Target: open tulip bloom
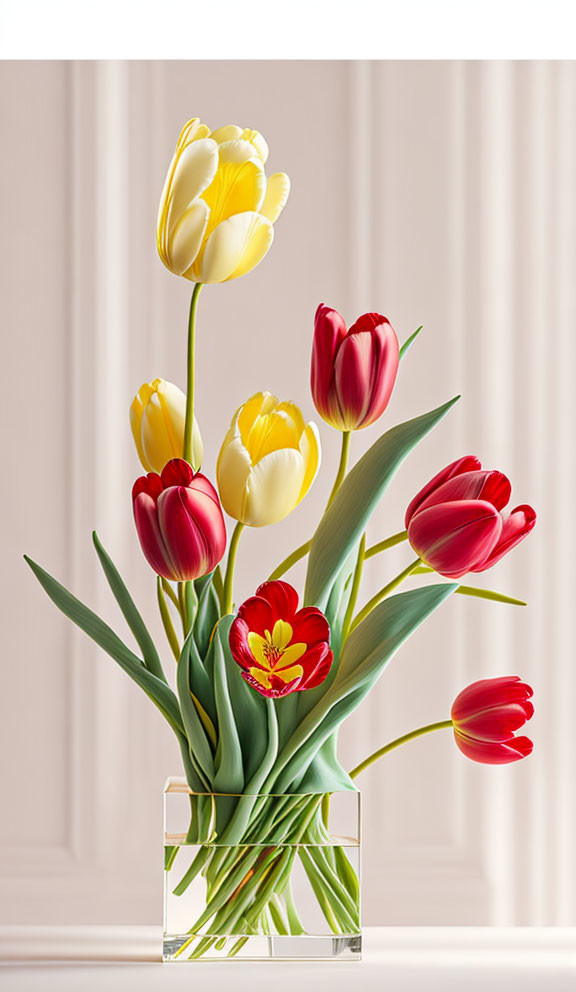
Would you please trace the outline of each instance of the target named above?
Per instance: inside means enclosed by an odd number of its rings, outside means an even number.
[[[503,472],[484,470],[476,456],[460,458],[438,473],[409,503],[403,529],[367,548],[368,521],[403,461],[450,410],[456,399],[385,430],[349,470],[348,459],[353,434],[386,415],[411,337],[401,347],[388,319],[375,311],[363,314],[348,328],[339,312],[323,304],[317,310],[312,344],[311,393],[322,419],[342,433],[342,458],[322,517],[296,550],[278,564],[272,551],[259,563],[260,583],[254,594],[238,603],[234,594],[234,569],[240,546],[249,553],[250,529],[280,522],[307,496],[322,462],[318,428],[306,422],[298,406],[262,391],[247,399],[235,413],[218,455],[216,486],[199,471],[203,445],[194,416],[196,322],[200,287],[245,275],[265,256],[272,242],[273,225],[288,198],[289,180],[282,172],[266,178],[267,145],[259,132],[231,125],[212,130],[195,118],[184,127],[168,172],[158,217],[158,251],[165,266],[194,283],[189,316],[185,391],[158,378],[138,389],[129,415],[138,458],[147,474],[136,479],[132,492],[133,514],[145,568],[156,583],[158,604],[167,642],[165,649],[155,643],[130,593],[96,534],[93,541],[103,572],[138,645],[133,649],[39,565],[27,559],[38,580],[56,605],[120,665],[150,698],[177,738],[195,817],[186,839],[202,850],[181,877],[175,891],[181,896],[199,873],[206,879],[206,904],[200,919],[191,921],[186,956],[201,957],[232,931],[244,941],[252,933],[269,933],[272,920],[288,934],[305,932],[288,887],[294,857],[299,856],[330,932],[339,935],[359,932],[357,878],[345,852],[330,836],[327,814],[331,792],[356,790],[355,780],[363,769],[407,740],[448,727],[462,755],[487,765],[514,762],[530,754],[532,743],[516,733],[532,715],[531,688],[515,676],[479,680],[458,694],[448,717],[387,742],[353,769],[346,769],[337,755],[338,727],[355,711],[401,646],[433,612],[458,593],[518,605],[522,601],[459,581],[466,574],[489,570],[532,531],[536,513],[526,504],[507,512],[512,487]],[[361,579],[370,558],[406,541],[417,557],[407,555],[405,568],[362,604]],[[299,592],[284,577],[292,566],[306,557],[306,576]],[[234,521],[228,543],[223,511]],[[166,860],[171,871],[177,847]],[[165,661],[167,647],[176,661]]]

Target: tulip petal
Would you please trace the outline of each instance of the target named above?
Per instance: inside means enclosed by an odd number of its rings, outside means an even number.
[[[342,418],[335,393],[332,388],[334,359],[340,343],[346,338],[347,330],[344,318],[335,310],[322,304],[316,310],[314,325],[314,337],[311,367],[311,391],[316,408],[325,421],[340,429]]]
[[[295,589],[288,583],[281,580],[272,580],[274,581],[264,583],[257,589],[256,596],[266,600],[270,605],[273,615],[284,620],[292,620],[298,608],[299,597]],[[303,639],[299,637],[298,640]]]
[[[273,240],[273,227],[271,223],[256,212],[247,212],[237,214],[221,222],[209,237],[200,259],[195,262],[193,268],[194,279],[205,283],[217,283],[241,276],[257,265],[266,254]]]
[[[179,154],[173,174],[168,199],[166,225],[168,240],[170,241],[183,214],[193,201],[201,195],[212,183],[217,173],[219,162],[218,145],[208,137],[190,142]]]
[[[408,524],[408,538],[413,548],[426,564],[445,577],[458,578],[485,560],[497,543],[502,529],[502,520],[500,515],[490,503],[479,500],[467,500],[436,505],[417,511]]]
[[[467,737],[455,731],[454,735],[456,743],[459,749],[466,757],[479,763],[492,764],[504,764],[519,760],[529,755],[533,749],[533,742],[526,737],[518,737],[506,742],[480,742]]]
[[[268,454],[252,467],[246,485],[246,499],[244,511],[244,523],[253,526],[263,526],[278,522],[290,513],[297,504],[305,475],[305,465],[301,453],[289,447]]]
[[[465,456],[450,464],[434,476],[417,494],[408,506],[405,516],[405,526],[407,529],[411,518],[417,509],[431,493],[435,491],[438,487],[450,479],[460,474],[481,469],[481,462],[474,456]]]
[[[145,492],[139,492],[133,500],[133,509],[135,522],[138,535],[145,558],[156,573],[165,578],[173,580],[178,577],[176,569],[163,538],[159,524],[156,500]]]
[[[353,430],[362,423],[363,419],[369,410],[373,377],[373,359],[372,336],[368,333],[358,333],[346,337],[338,349],[334,365],[334,380],[339,406],[342,416],[342,430]]]
[[[307,607],[297,612],[293,621],[293,637],[296,641],[307,643],[310,648],[321,642],[329,643],[330,637],[330,628],[327,620],[323,613],[318,609],[314,607]]]
[[[315,423],[310,422],[306,427],[300,441],[300,451],[304,460],[305,470],[304,476],[298,497],[298,503],[302,500],[309,490],[317,475],[321,464],[321,449],[318,429]]]
[[[515,702],[527,699],[533,695],[533,690],[529,685],[521,680],[519,676],[504,676],[496,678],[481,679],[469,685],[459,693],[454,701],[451,712],[451,718],[456,723],[467,719],[479,710],[485,709],[494,704],[495,700],[499,703]]]
[[[434,505],[465,500],[482,500],[491,503],[497,510],[501,510],[509,502],[511,491],[511,485],[507,477],[502,472],[485,470],[464,472],[443,483],[419,504],[417,512]]]
[[[521,505],[512,510],[510,514],[504,519],[501,536],[495,547],[483,562],[475,567],[473,571],[483,571],[491,567],[530,533],[536,522],[536,514],[532,507],[525,505]]]
[[[290,191],[290,181],[288,176],[284,173],[275,173],[268,178],[265,196],[259,212],[265,217],[273,223],[275,223],[287,202]]]
[[[169,240],[167,253],[171,270],[177,275],[186,274],[195,260],[200,250],[208,224],[210,211],[204,200],[200,198],[192,202],[188,208],[182,214]]]
[[[165,545],[169,550],[177,578],[181,581],[195,579],[211,571],[222,557],[225,549],[225,528],[220,508],[208,497],[183,486],[173,486],[164,490],[158,500],[158,519]]]
[[[246,523],[246,513],[247,491],[252,469],[250,457],[239,436],[235,436],[232,428],[226,436],[219,454],[216,472],[219,493],[222,505],[227,514],[236,520]]]

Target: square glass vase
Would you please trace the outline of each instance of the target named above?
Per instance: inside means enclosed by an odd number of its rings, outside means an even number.
[[[360,793],[354,791],[318,794],[250,795],[199,794],[192,791],[184,778],[169,778],[164,789],[164,893],[163,961],[178,962],[201,960],[274,959],[360,960],[361,954],[360,901]]]

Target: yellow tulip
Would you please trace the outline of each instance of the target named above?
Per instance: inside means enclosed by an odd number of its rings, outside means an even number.
[[[274,231],[273,226],[288,198],[290,183],[287,175],[278,172],[266,179],[264,167],[268,154],[266,142],[259,132],[230,125],[212,131],[197,118],[193,118],[182,129],[166,179],[158,213],[157,234],[158,251],[163,264],[175,274],[199,283],[218,283],[243,276],[263,259],[272,243]]]
[[[185,422],[186,396],[177,386],[158,377],[153,382],[143,384],[134,399],[130,409],[130,421],[133,435],[139,458],[146,471],[160,473],[167,462],[173,458],[182,458]],[[195,470],[201,466],[203,455],[203,444],[196,419],[194,419],[193,434],[193,463]]]
[[[275,523],[289,514],[307,493],[318,471],[321,456],[318,430],[314,423],[306,424],[298,406],[289,402],[281,402],[269,392],[261,392],[254,395],[236,411],[220,452],[217,465],[217,479],[222,505],[229,515],[244,524],[257,527]]]

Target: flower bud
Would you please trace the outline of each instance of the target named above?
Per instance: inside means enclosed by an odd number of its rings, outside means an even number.
[[[183,450],[186,409],[186,396],[177,386],[158,377],[153,382],[143,384],[134,399],[130,409],[130,420],[132,432],[140,461],[146,471],[160,473],[169,460],[183,457]],[[193,448],[193,462],[196,469],[201,466],[203,458],[203,444],[196,418],[194,419],[192,444]]]

